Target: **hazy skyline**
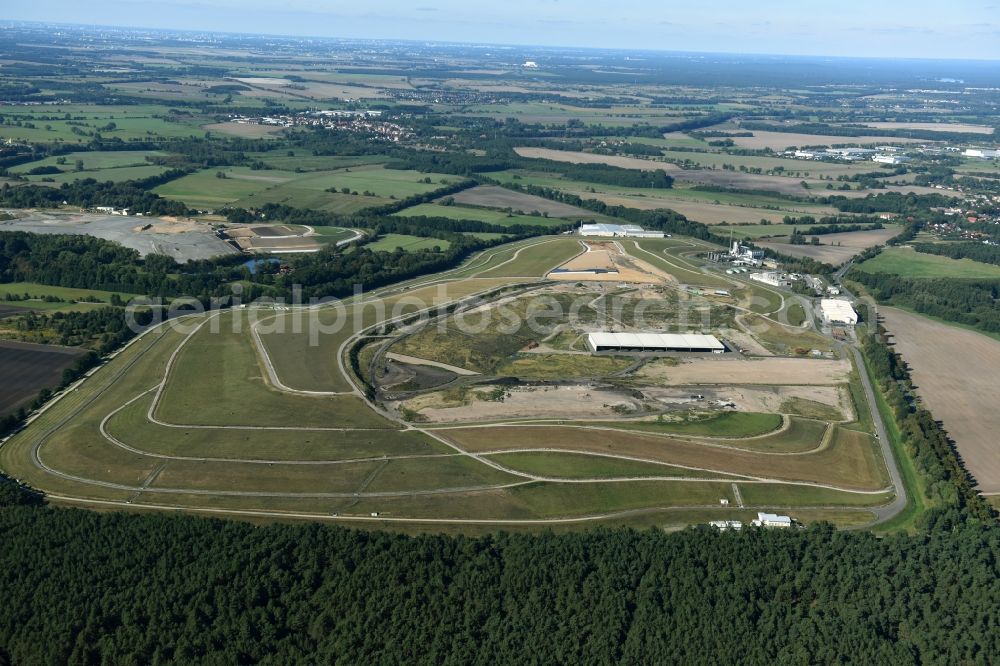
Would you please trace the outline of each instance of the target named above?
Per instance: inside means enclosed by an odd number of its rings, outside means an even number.
[[[67,0],[8,0],[3,19],[343,38],[399,39],[487,43],[719,52],[852,56],[1000,59],[1000,0],[966,0],[945,5],[927,0],[868,2],[857,0],[814,6],[790,0],[764,0],[754,4],[729,0],[697,5],[633,0],[621,0],[613,5],[595,0],[513,0],[485,5],[458,0],[367,0],[363,4],[334,1],[286,0],[278,4],[261,0],[107,0],[84,3]]]

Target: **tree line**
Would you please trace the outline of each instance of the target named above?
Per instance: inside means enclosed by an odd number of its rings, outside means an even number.
[[[968,326],[987,332],[1000,332],[1000,310],[995,306],[1000,294],[1000,280],[941,278],[910,278],[884,273],[867,272],[860,267],[854,266],[846,277],[865,286],[879,303],[906,307],[920,313]]]
[[[180,169],[173,169],[149,178],[115,183],[110,181],[100,182],[92,178],[78,180],[55,187],[34,184],[13,186],[5,182],[0,189],[0,205],[16,208],[57,208],[65,203],[83,208],[106,206],[118,208],[128,208],[133,211],[156,216],[187,215],[188,207],[181,202],[164,199],[149,190],[159,185],[185,175],[188,171]]]
[[[914,243],[913,246],[916,251],[923,253],[949,257],[953,259],[960,259],[965,258],[987,264],[1000,265],[1000,246],[992,244],[985,244],[981,242],[948,242],[946,243]]]

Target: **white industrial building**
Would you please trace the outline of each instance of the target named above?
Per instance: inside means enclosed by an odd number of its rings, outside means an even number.
[[[734,530],[738,531],[742,529],[742,522],[737,520],[719,520],[715,521],[710,521],[709,525],[720,530],[721,531]]]
[[[1000,151],[988,149],[971,148],[965,150],[963,154],[967,157],[972,157],[984,159],[995,159],[1000,155]]]
[[[821,316],[824,322],[830,324],[839,324],[853,326],[857,324],[858,320],[858,316],[852,306],[848,301],[841,299],[821,299],[820,304],[820,308]]]
[[[873,162],[890,165],[899,165],[908,161],[907,157],[896,155],[876,154],[872,159]]]
[[[772,286],[783,287],[787,287],[791,285],[792,281],[785,273],[779,272],[761,272],[749,274],[749,279],[767,284]]]
[[[754,526],[773,527],[782,527],[786,528],[792,526],[792,521],[791,517],[763,512],[758,512],[758,518],[750,523]]]
[[[583,236],[608,237],[654,238],[665,238],[664,232],[648,231],[637,225],[620,225],[599,223],[597,224],[583,224],[579,229],[579,234]]]
[[[592,352],[615,351],[650,352],[704,352],[723,353],[726,348],[718,339],[711,335],[691,334],[639,333],[612,332],[592,332],[587,335],[587,345]]]

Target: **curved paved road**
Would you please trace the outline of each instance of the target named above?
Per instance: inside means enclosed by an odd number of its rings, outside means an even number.
[[[867,372],[864,357],[856,347],[849,346],[857,364],[861,381],[869,407],[876,433],[880,444],[881,450],[896,497],[890,504],[872,510],[876,515],[876,519],[872,525],[883,523],[894,517],[904,510],[908,503],[907,493],[891,444],[888,433],[877,404],[874,390]]]

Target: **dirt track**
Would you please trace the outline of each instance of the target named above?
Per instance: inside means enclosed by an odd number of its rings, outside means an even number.
[[[1000,429],[1000,415],[996,403],[996,373],[1000,365],[1000,342],[981,334],[934,321],[924,317],[893,308],[880,308],[887,329],[894,334],[895,348],[909,365],[918,392],[935,417],[943,422],[948,433],[955,442],[968,470],[976,479],[983,492],[1000,493],[1000,445],[996,434]]]
[[[641,377],[660,380],[669,385],[705,384],[748,385],[830,385],[846,383],[851,367],[846,360],[775,358],[748,360],[738,358],[714,359],[700,359],[674,367],[664,364],[650,363],[638,373]]]

